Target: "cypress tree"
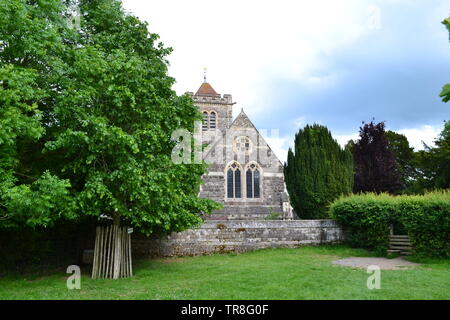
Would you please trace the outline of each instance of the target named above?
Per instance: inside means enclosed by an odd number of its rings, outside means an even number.
[[[328,215],[328,206],[331,202],[342,194],[347,194],[352,191],[353,183],[353,161],[351,152],[348,150],[343,150],[332,136],[329,130],[324,126],[316,124],[312,126],[308,125],[303,129],[299,130],[295,137],[295,144],[294,151],[289,148],[287,162],[285,165],[285,174],[286,186],[290,195],[292,205],[298,216],[303,219],[315,219],[326,218]]]

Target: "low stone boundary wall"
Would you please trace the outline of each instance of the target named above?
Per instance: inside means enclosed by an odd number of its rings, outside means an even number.
[[[146,256],[161,257],[202,255],[216,253],[242,252],[265,248],[296,247],[307,245],[329,244],[341,241],[343,237],[342,231],[333,220],[296,220],[288,221],[274,220],[266,221],[262,220],[256,221],[241,220],[227,221],[217,221],[209,220],[199,227],[178,233],[174,233],[163,238],[149,238],[142,235],[133,235],[132,245],[133,255],[141,257]]]

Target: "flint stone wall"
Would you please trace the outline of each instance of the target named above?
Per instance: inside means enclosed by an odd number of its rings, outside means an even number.
[[[199,227],[160,238],[153,237],[149,238],[139,234],[133,235],[133,255],[139,257],[164,257],[203,255],[217,253],[242,252],[266,248],[278,248],[282,247],[293,248],[305,245],[316,245],[337,243],[343,239],[343,233],[334,220],[298,220],[284,221],[280,220],[260,221],[243,220],[239,221],[213,221],[209,220]]]

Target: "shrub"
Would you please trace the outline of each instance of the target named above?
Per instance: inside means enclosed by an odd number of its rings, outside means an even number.
[[[436,191],[425,195],[405,196],[391,196],[387,194],[376,194],[370,193],[354,195],[339,198],[330,207],[330,214],[343,228],[346,242],[355,247],[360,247],[374,250],[379,253],[385,254],[389,246],[389,226],[396,223],[402,226],[410,238],[413,248],[413,253],[428,256],[450,257],[450,191]]]
[[[87,218],[74,223],[71,221],[59,221],[53,226],[48,228],[38,227],[34,228],[28,227],[18,227],[4,228],[0,229],[0,278],[3,274],[10,273],[46,272],[46,270],[66,267],[72,264],[80,265],[81,261],[82,253],[84,249],[93,249],[95,234],[95,227],[99,223],[93,218]]]
[[[373,249],[377,251],[386,251],[389,246],[389,226],[391,219],[392,205],[390,198],[387,194],[376,195],[368,192],[367,194],[355,195],[340,198],[333,203],[330,208],[330,212],[333,218],[343,227],[346,241],[352,246]]]
[[[425,194],[424,196],[412,196],[400,197],[399,203],[397,207],[401,222],[404,226],[410,238],[414,251],[418,254],[429,256],[450,257],[450,192],[446,191]]]
[[[274,212],[270,211],[269,215],[268,215],[263,219],[266,220],[279,220],[282,214],[277,212]]]

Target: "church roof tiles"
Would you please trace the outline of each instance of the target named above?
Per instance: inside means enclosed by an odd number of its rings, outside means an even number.
[[[198,95],[203,96],[219,96],[219,95],[212,87],[209,83],[205,82],[204,82],[197,91],[195,95],[198,96]]]

